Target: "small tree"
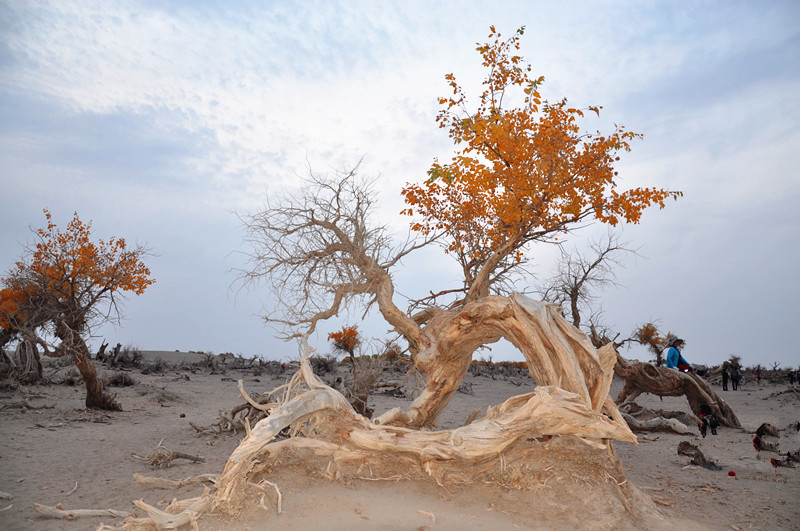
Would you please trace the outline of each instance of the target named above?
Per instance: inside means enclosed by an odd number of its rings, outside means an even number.
[[[334,349],[347,354],[352,365],[353,377],[346,389],[345,395],[358,413],[368,417],[372,417],[372,410],[368,406],[368,398],[370,393],[375,387],[381,377],[382,360],[363,356],[355,358],[355,350],[362,344],[357,325],[343,327],[341,331],[329,333],[328,340],[332,342]]]
[[[663,353],[667,346],[666,341],[671,334],[662,335],[657,326],[651,321],[640,326],[634,333],[634,340],[643,345],[653,353],[654,357],[653,361],[657,367],[664,365],[665,361]]]
[[[354,354],[355,350],[361,343],[357,326],[353,325],[354,326],[345,326],[339,331],[330,333],[327,340],[331,341],[335,350],[344,353],[348,355],[355,368]]]
[[[150,271],[140,259],[148,253],[141,245],[129,250],[124,239],[91,240],[91,223],[83,223],[76,214],[63,232],[55,224],[49,211],[44,210],[47,226],[36,231],[39,242],[34,247],[27,249],[23,257],[0,282],[3,287],[0,297],[0,327],[6,334],[42,347],[45,354],[52,357],[71,356],[83,378],[87,389],[86,406],[90,408],[117,410],[122,409],[114,398],[103,391],[94,366],[89,358],[89,350],[86,341],[92,327],[110,321],[118,321],[120,317],[120,302],[126,291],[138,295],[155,282],[150,276]]]

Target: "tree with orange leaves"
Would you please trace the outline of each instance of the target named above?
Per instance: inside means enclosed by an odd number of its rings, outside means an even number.
[[[313,176],[305,189],[248,218],[245,226],[254,249],[249,280],[268,278],[284,308],[283,316],[267,319],[288,326],[290,338],[313,333],[319,322],[336,316],[344,306],[360,296],[366,298],[368,307],[373,304],[407,343],[415,365],[426,377],[426,387],[408,411],[382,421],[417,427],[432,426],[466,374],[475,349],[505,338],[523,353],[537,384],[556,386],[598,401],[602,372],[590,341],[562,318],[557,309],[508,290],[504,282],[523,263],[532,243],[551,240],[593,220],[613,225],[623,222],[638,223],[645,208],[679,197],[682,193],[652,188],[620,189],[615,165],[619,154],[630,149],[631,142],[641,136],[619,126],[611,134],[583,133],[580,125],[588,110],[599,113],[600,107],[572,108],[564,101],[553,103],[543,100],[539,91],[543,78],[534,78],[517,51],[522,28],[506,41],[491,27],[490,42],[477,47],[488,73],[476,109],[470,109],[464,92],[452,74],[446,76],[453,95],[441,98],[438,121],[455,142],[457,151],[448,163],[435,160],[424,183],[406,185],[403,193],[407,206],[402,213],[412,217],[411,228],[420,238],[395,248],[384,227],[374,227],[369,219],[375,207],[369,182],[358,179],[357,168],[330,178]],[[463,271],[463,283],[413,302],[406,312],[396,306],[391,270],[405,255],[432,242],[443,243],[447,253],[456,257]],[[581,345],[579,355],[560,349],[566,345]],[[559,341],[540,337],[551,332],[568,336]],[[586,355],[584,362],[571,358]]]
[[[355,350],[361,343],[357,325],[353,325],[351,326],[344,326],[340,331],[329,333],[328,340],[332,341],[334,348],[341,352],[346,353],[353,360]]]
[[[580,125],[586,110],[570,107],[566,99],[553,103],[543,100],[539,90],[545,78],[532,78],[531,67],[513,52],[519,49],[524,26],[507,41],[491,26],[490,42],[476,47],[489,73],[475,109],[470,109],[466,95],[453,74],[445,76],[453,95],[440,98],[439,126],[446,129],[458,148],[449,164],[435,160],[424,183],[407,185],[403,192],[408,207],[404,214],[419,217],[411,227],[422,234],[444,233],[446,251],[455,256],[463,271],[467,301],[487,295],[492,284],[505,278],[510,270],[524,261],[526,246],[532,242],[544,241],[568,232],[580,222],[592,219],[615,226],[621,221],[638,223],[645,207],[655,204],[663,207],[666,199],[680,197],[681,192],[650,188],[635,188],[620,192],[615,165],[621,152],[630,150],[631,141],[642,137],[618,125],[611,134],[583,133]],[[521,102],[517,108],[507,108],[508,102]],[[599,114],[600,107],[591,106],[585,109]]]
[[[86,407],[99,409],[120,410],[120,406],[113,397],[103,391],[93,364],[90,360],[86,339],[93,326],[120,319],[120,302],[125,293],[141,294],[156,281],[150,277],[150,271],[141,260],[148,252],[142,245],[130,249],[124,239],[95,240],[91,239],[91,223],[82,223],[76,212],[64,232],[57,227],[49,211],[44,210],[47,226],[36,231],[38,241],[12,268],[6,277],[0,279],[0,329],[5,340],[13,338],[29,342],[42,348],[45,354],[52,357],[71,356],[83,378],[87,388]]]

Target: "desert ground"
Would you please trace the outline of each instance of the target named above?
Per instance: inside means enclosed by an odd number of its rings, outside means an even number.
[[[305,470],[289,470],[272,479],[281,492],[282,508],[278,515],[276,497],[231,519],[211,515],[200,520],[200,529],[384,529],[388,530],[515,529],[800,529],[800,468],[773,467],[769,459],[779,454],[755,451],[752,442],[755,430],[764,422],[780,428],[780,437],[766,439],[784,451],[800,449],[800,434],[791,426],[800,420],[800,387],[792,391],[787,382],[764,379],[759,383],[746,380],[737,392],[713,387],[736,413],[744,429],[722,428],[704,438],[667,432],[639,433],[637,445],[615,442],[628,481],[646,498],[650,512],[632,516],[598,498],[590,511],[576,509],[573,499],[592,500],[591,485],[577,481],[567,491],[544,484],[534,492],[509,490],[485,483],[444,488],[431,481],[330,481]],[[99,373],[106,378],[125,373],[134,384],[109,388],[123,406],[124,412],[93,411],[83,407],[85,389],[80,382],[25,386],[0,390],[0,529],[80,530],[120,524],[122,520],[106,516],[68,520],[45,517],[34,509],[34,504],[76,509],[111,509],[142,514],[131,502],[140,498],[156,506],[201,494],[203,486],[187,486],[176,491],[136,485],[133,474],[174,479],[220,472],[244,433],[202,434],[189,424],[206,427],[217,422],[220,409],[227,411],[243,402],[236,383],[241,379],[250,395],[270,390],[291,378],[293,363],[280,370],[209,368],[207,358],[192,354],[160,353],[137,368],[110,370],[98,364]],[[441,428],[460,427],[475,409],[483,409],[534,388],[531,378],[470,374],[438,422]],[[177,458],[169,468],[156,468],[132,455],[145,457],[160,444],[174,451],[204,458],[201,463]],[[369,403],[376,415],[395,407],[408,407],[412,380],[404,393],[371,395]],[[680,441],[690,441],[723,469],[715,471],[689,464],[690,458],[676,453]],[[686,399],[642,395],[636,403],[651,409],[689,411]],[[71,367],[45,366],[44,375],[54,382],[66,381]],[[385,380],[402,381],[403,375],[385,372]],[[616,377],[611,392],[614,398],[623,385]],[[338,369],[346,379],[346,366]]]

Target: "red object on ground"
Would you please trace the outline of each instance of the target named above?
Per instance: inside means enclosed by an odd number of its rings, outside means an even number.
[[[736,473],[732,470],[728,472],[728,476],[735,477],[736,475]]]

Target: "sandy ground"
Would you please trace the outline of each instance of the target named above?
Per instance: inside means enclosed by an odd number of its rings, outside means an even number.
[[[336,483],[291,470],[274,479],[282,491],[283,513],[268,512],[257,507],[233,520],[201,519],[201,529],[385,529],[389,530],[510,529],[677,529],[800,529],[800,468],[773,468],[768,460],[776,454],[758,454],[752,446],[753,431],[765,421],[781,429],[780,449],[793,451],[800,448],[800,435],[787,427],[800,419],[800,393],[786,393],[769,398],[789,386],[765,381],[760,384],[747,383],[738,391],[721,392],[741,420],[744,430],[723,428],[704,439],[663,432],[639,437],[639,444],[615,443],[629,481],[643,493],[659,502],[655,513],[639,521],[610,513],[619,511],[598,498],[594,515],[574,510],[569,495],[548,492],[544,487],[535,493],[503,490],[488,484],[444,489],[431,482],[396,481]],[[233,370],[224,375],[173,368],[163,373],[145,375],[136,370],[127,373],[137,382],[133,386],[112,388],[126,411],[115,414],[84,409],[84,388],[61,385],[28,386],[19,391],[0,391],[0,491],[14,497],[0,500],[0,529],[94,529],[99,523],[120,523],[109,517],[92,517],[71,521],[47,519],[35,511],[32,504],[62,505],[67,509],[111,509],[135,511],[132,501],[141,498],[154,505],[201,494],[202,488],[194,485],[175,491],[136,486],[133,473],[176,479],[207,473],[219,473],[242,435],[200,436],[188,423],[207,425],[216,421],[218,411],[242,403],[235,380],[242,378],[249,393],[266,391],[286,381],[291,374],[254,376],[251,372]],[[473,394],[457,393],[440,420],[441,428],[459,427],[474,409],[482,409],[533,388],[530,380],[467,376]],[[153,469],[130,454],[146,455],[161,442],[170,449],[204,457],[205,463],[177,460],[170,469]],[[715,471],[688,465],[689,458],[677,454],[678,443],[689,439],[724,469]],[[689,411],[685,399],[645,395],[636,400],[641,406],[657,409]],[[378,414],[393,407],[406,407],[411,400],[375,394],[370,403]],[[576,496],[592,499],[591,487],[576,485]],[[38,410],[14,407],[25,397]],[[548,497],[548,514],[541,514],[539,502]],[[621,382],[614,381],[612,397],[621,389]]]

